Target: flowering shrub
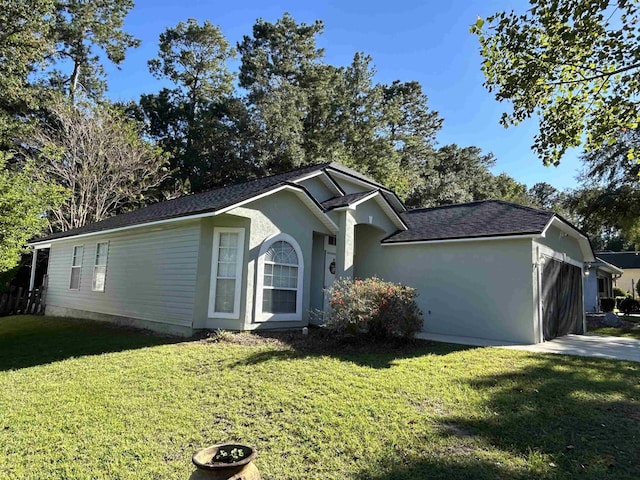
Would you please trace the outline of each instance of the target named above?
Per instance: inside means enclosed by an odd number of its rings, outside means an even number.
[[[377,338],[385,338],[395,336],[412,338],[416,332],[420,331],[423,323],[420,311],[415,301],[416,293],[415,289],[405,286],[384,281],[376,277],[363,280],[340,279],[335,281],[329,292],[331,309],[327,318],[327,327],[339,333],[347,333],[352,334],[365,333]]]

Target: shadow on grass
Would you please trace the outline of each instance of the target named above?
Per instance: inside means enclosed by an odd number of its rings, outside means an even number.
[[[391,462],[385,465],[377,465],[373,468],[360,473],[356,478],[360,479],[375,480],[493,480],[533,480],[550,478],[545,475],[537,475],[530,472],[525,473],[505,467],[497,462],[490,462],[477,459],[471,456],[457,458],[453,456],[429,460],[421,458],[404,458],[401,464]]]
[[[629,363],[558,356],[548,357],[537,357],[536,364],[495,376],[480,377],[469,382],[473,388],[487,393],[484,409],[487,413],[480,417],[450,416],[441,420],[441,435],[451,435],[452,429],[472,438],[481,439],[498,449],[529,459],[535,457],[550,465],[549,478],[640,479],[640,365]],[[400,474],[381,478],[410,478]],[[456,466],[447,478],[455,478]],[[467,478],[486,478],[471,476]]]
[[[278,345],[283,348],[272,350],[258,350],[239,361],[234,365],[254,365],[269,361],[287,360],[309,356],[328,356],[375,369],[390,368],[396,360],[412,358],[428,355],[445,355],[478,347],[448,344],[419,340],[408,341],[399,339],[395,339],[376,341],[366,337],[345,337],[337,338],[322,329],[311,329],[308,335],[303,335],[299,332],[267,331],[255,332],[250,334],[262,338],[266,344]]]
[[[23,368],[55,362],[69,358],[90,355],[96,355],[109,352],[116,352],[184,341],[180,338],[154,335],[150,332],[114,326],[102,323],[83,320],[55,318],[39,316],[11,316],[9,317],[0,317],[0,371]]]

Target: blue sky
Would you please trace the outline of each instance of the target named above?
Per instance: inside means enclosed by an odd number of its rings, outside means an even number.
[[[575,177],[580,166],[576,153],[567,154],[559,167],[544,167],[530,149],[538,122],[532,121],[507,129],[498,124],[500,115],[509,105],[497,103],[482,85],[484,79],[480,69],[479,45],[475,36],[469,33],[469,27],[476,19],[506,8],[522,9],[527,4],[520,0],[509,2],[494,0],[432,0],[428,1],[408,0],[383,1],[375,0],[256,1],[226,2],[210,0],[138,0],[126,19],[125,29],[142,41],[141,47],[129,51],[120,69],[108,68],[110,97],[116,100],[138,99],[141,93],[157,92],[161,85],[148,72],[147,61],[157,55],[158,36],[168,27],[192,17],[200,21],[209,20],[220,27],[227,39],[234,45],[250,32],[258,17],[274,22],[287,11],[299,22],[310,23],[317,19],[322,19],[326,28],[318,43],[325,48],[326,61],[337,66],[350,63],[356,50],[372,55],[377,71],[377,80],[386,83],[399,79],[403,81],[418,80],[429,98],[429,105],[444,118],[444,126],[438,136],[439,145],[455,143],[461,146],[478,146],[485,152],[493,152],[498,160],[493,173],[505,172],[529,186],[543,181],[562,189],[576,185]]]

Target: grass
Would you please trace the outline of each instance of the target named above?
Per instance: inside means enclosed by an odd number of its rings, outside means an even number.
[[[589,329],[588,333],[590,334],[608,336],[613,336],[640,339],[640,327],[603,327],[597,328]]]
[[[374,480],[431,479],[636,479],[640,477],[640,364],[506,350],[471,348],[426,342],[403,346],[334,342],[314,331],[306,338],[297,334],[233,335],[221,343],[183,342],[83,322],[42,317],[0,317],[0,479],[187,479],[194,470],[189,459],[195,450],[213,443],[238,440],[258,448],[257,464],[265,480],[310,479],[367,479]]]
[[[610,327],[594,325],[587,329],[589,334],[608,336],[614,336],[631,338],[640,339],[640,318],[637,316],[628,316],[626,315],[619,318],[624,322],[625,326],[621,327]]]

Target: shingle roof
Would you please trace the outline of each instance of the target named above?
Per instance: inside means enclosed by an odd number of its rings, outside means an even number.
[[[296,179],[315,171],[321,170],[330,164],[323,163],[243,183],[220,188],[197,194],[185,196],[171,200],[157,203],[131,212],[118,215],[68,231],[55,233],[46,237],[38,239],[38,241],[45,241],[125,227],[185,216],[214,211],[221,209],[254,197],[291,182]]]
[[[640,255],[635,252],[597,252],[596,256],[609,263],[620,268],[625,269],[640,269]]]
[[[378,190],[371,190],[369,191],[361,192],[339,196],[333,198],[321,203],[322,207],[327,211],[337,208],[344,207],[348,206],[357,201],[377,191]]]
[[[502,201],[492,200],[407,211],[400,215],[408,227],[407,231],[399,232],[385,239],[383,243],[389,243],[436,240],[515,235],[538,234],[542,232],[547,224],[555,216],[553,212],[536,209]]]

